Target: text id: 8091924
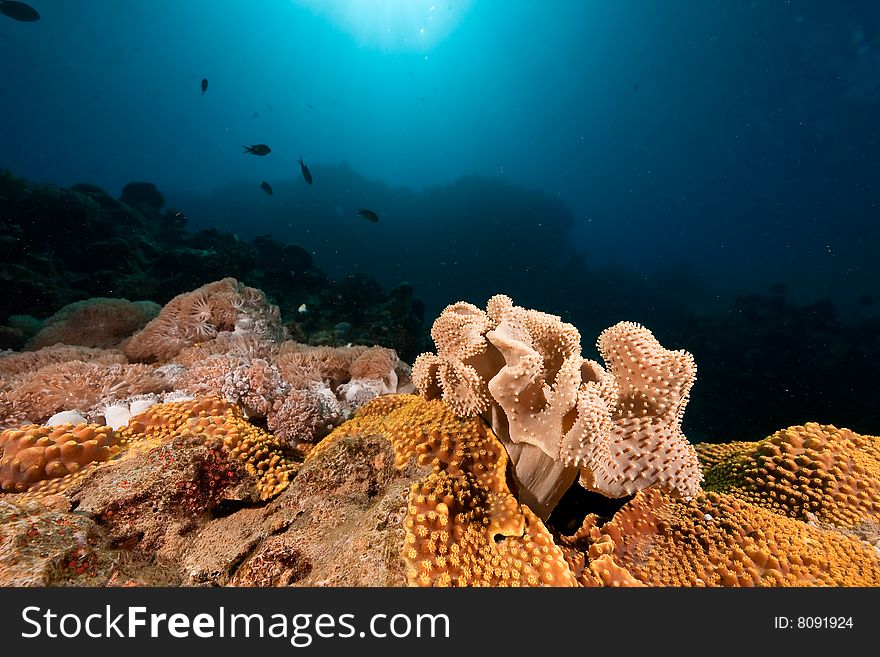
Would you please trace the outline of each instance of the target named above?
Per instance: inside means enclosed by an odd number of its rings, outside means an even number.
[[[852,629],[854,625],[852,616],[801,616],[795,617],[779,616],[775,616],[773,620],[773,629]]]

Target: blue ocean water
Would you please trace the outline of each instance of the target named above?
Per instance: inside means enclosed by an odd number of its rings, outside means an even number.
[[[31,181],[67,186],[86,181],[117,195],[130,180],[152,181],[195,229],[215,227],[247,239],[263,234],[303,246],[332,277],[362,271],[388,287],[407,280],[426,305],[428,324],[445,305],[463,299],[482,306],[490,294],[507,293],[520,305],[558,314],[580,327],[587,349],[602,328],[623,319],[645,323],[670,347],[691,349],[701,369],[690,420],[698,434],[722,422],[733,438],[813,418],[880,433],[880,421],[864,399],[877,391],[880,178],[880,5],[869,0],[822,1],[636,0],[445,0],[190,0],[170,2],[32,0],[41,20],[27,23],[0,14],[0,167]],[[760,398],[774,400],[761,419],[737,420]],[[700,415],[700,386],[715,395],[715,410]],[[243,145],[269,144],[266,157],[243,153]],[[301,177],[300,157],[315,177],[310,186]],[[379,221],[364,220],[360,208],[376,211]]]

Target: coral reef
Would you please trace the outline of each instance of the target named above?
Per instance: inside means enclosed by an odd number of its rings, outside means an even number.
[[[163,392],[170,389],[170,384],[164,372],[142,364],[108,364],[72,360],[52,365],[48,365],[35,371],[16,383],[12,389],[6,392],[6,398],[14,410],[25,414],[31,422],[41,423],[55,413],[66,410],[77,410],[83,413],[89,413],[99,405],[111,401],[151,393]]]
[[[270,342],[283,340],[286,334],[282,325],[278,307],[268,303],[262,291],[243,285],[233,278],[225,278],[172,298],[162,309],[157,317],[152,320],[140,331],[133,335],[123,349],[127,357],[136,361],[167,361],[186,347],[212,339],[222,332],[242,332]]]
[[[462,301],[447,308],[431,329],[438,353],[420,355],[412,369],[387,347],[310,345],[287,339],[276,308],[259,292],[229,277],[172,300],[137,335],[110,349],[62,345],[0,356],[0,419],[7,427],[0,435],[0,585],[453,586],[880,586],[880,438],[814,422],[790,427],[757,441],[690,445],[681,431],[682,416],[696,373],[690,353],[664,349],[647,328],[621,321],[600,334],[596,344],[604,365],[582,357],[579,332],[556,316],[516,306],[502,294],[490,299],[485,311]],[[521,464],[534,465],[534,455],[544,460],[528,479]]]
[[[102,300],[72,306],[47,327],[60,327],[55,334],[79,343],[90,330],[97,336],[113,334],[121,349],[102,349],[59,344],[27,352],[0,355],[0,428],[45,423],[51,416],[68,411],[78,413],[81,418],[119,428],[127,423],[137,407],[160,401],[160,395],[219,396],[240,408],[251,420],[264,420],[286,444],[305,450],[346,419],[363,404],[381,394],[413,391],[409,366],[399,359],[395,351],[378,345],[313,346],[288,340],[277,306],[269,303],[263,293],[228,277],[171,299],[144,327],[128,337],[115,330],[126,323],[124,318],[110,330],[99,322],[90,324],[75,318],[104,317],[107,307],[117,307]],[[119,309],[131,311],[133,304],[120,299]]]
[[[750,504],[730,494],[702,493],[689,501],[674,499],[652,488],[639,493],[618,512],[611,521],[590,531],[587,550],[587,566],[591,579],[605,585],[694,586],[880,586],[880,556],[872,545],[851,536],[803,523]]]
[[[81,474],[89,464],[107,461],[119,450],[122,439],[106,426],[64,424],[56,427],[31,425],[17,429],[10,429],[0,433],[0,489],[4,492],[23,492],[27,490],[51,490],[60,488],[64,485],[60,480],[68,480],[71,475]],[[44,482],[50,485],[40,487]]]
[[[574,535],[559,535],[513,496],[506,484],[507,452],[482,419],[458,417],[440,400],[429,401],[412,395],[385,395],[362,406],[356,416],[315,446],[302,464],[243,418],[236,406],[215,398],[152,405],[117,434],[125,443],[116,454],[52,490],[0,496],[0,583],[32,586],[65,585],[399,586],[558,585],[575,586],[880,586],[880,537],[863,531],[880,513],[863,508],[858,531],[768,508],[747,491],[699,492],[688,501],[652,487],[641,491],[608,518],[587,512]],[[870,452],[877,438],[842,435],[843,430],[826,435],[829,442],[843,436],[843,451]],[[741,451],[741,446],[725,455],[715,449],[706,462],[707,474]]]
[[[391,440],[399,468],[415,457],[421,467],[430,468],[430,474],[412,487],[403,553],[409,583],[424,586],[575,585],[562,553],[545,526],[527,507],[518,503],[507,487],[505,474],[507,459],[504,449],[492,433],[480,420],[457,417],[441,402],[397,395],[380,398],[362,407],[356,418],[335,431],[310,454],[310,459],[344,437],[379,432]]]

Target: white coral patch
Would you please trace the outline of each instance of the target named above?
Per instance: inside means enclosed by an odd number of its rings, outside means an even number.
[[[45,426],[54,427],[69,423],[75,425],[88,423],[87,421],[78,410],[68,410],[54,414],[45,422]]]

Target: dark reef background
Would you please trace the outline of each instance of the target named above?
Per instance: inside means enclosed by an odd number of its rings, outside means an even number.
[[[482,306],[491,294],[508,293],[517,304],[561,315],[580,329],[587,356],[599,331],[620,319],[642,322],[668,347],[689,349],[698,361],[698,378],[684,419],[692,440],[756,439],[790,424],[814,420],[880,435],[880,260],[875,256],[880,229],[880,4],[863,0],[731,3],[724,0],[598,3],[560,0],[544,3],[387,1],[368,12],[342,0],[248,3],[193,0],[170,7],[105,0],[37,3],[41,21],[24,24],[0,16],[0,169],[0,261],[2,346],[19,348],[24,341],[21,314],[44,319],[66,303],[93,295],[158,301],[228,275],[267,291],[293,325],[325,339],[358,339],[392,346],[410,360],[424,347],[432,320],[446,304],[463,299]],[[265,158],[244,154],[241,146],[258,142],[273,147]],[[306,185],[296,160],[302,155],[315,181]],[[379,213],[376,224],[356,215],[360,207]]]

